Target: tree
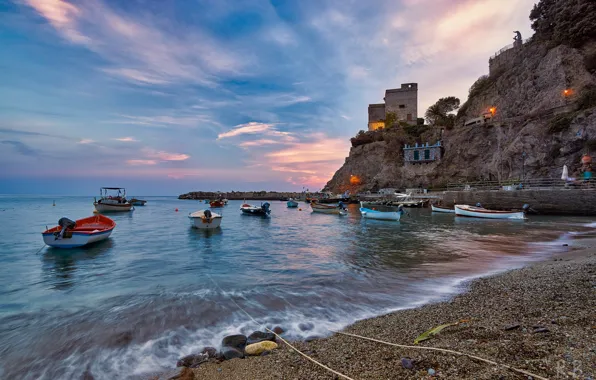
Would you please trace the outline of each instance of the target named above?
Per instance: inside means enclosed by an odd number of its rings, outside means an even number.
[[[388,112],[386,113],[385,124],[385,128],[388,128],[393,127],[397,120],[397,116],[396,113],[392,112]]]
[[[434,104],[429,107],[425,113],[425,117],[429,124],[434,125],[441,125],[449,128],[453,127],[455,120],[455,115],[451,114],[453,112],[457,110],[460,106],[460,99],[452,96],[448,96],[450,97],[441,98]]]
[[[575,47],[579,47],[596,37],[596,2],[593,0],[575,0],[571,1],[551,0],[540,0],[533,8],[529,17],[532,22],[531,27],[535,30],[535,34],[538,39],[547,41],[552,40],[559,44],[566,44]]]

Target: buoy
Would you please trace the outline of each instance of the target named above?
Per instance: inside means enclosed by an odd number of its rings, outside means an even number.
[[[175,212],[178,212],[178,208],[177,209],[176,207]]]
[[[297,210],[302,211],[302,209],[300,208]]]
[[[93,212],[94,214],[98,214],[99,213],[98,210],[93,210]]]
[[[53,201],[53,206],[55,206],[55,201]]]

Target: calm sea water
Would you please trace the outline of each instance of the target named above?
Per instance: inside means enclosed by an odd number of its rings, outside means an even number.
[[[237,302],[265,326],[281,326],[292,339],[329,335],[329,329],[339,329],[357,320],[453,296],[467,279],[519,266],[545,257],[581,244],[580,237],[591,236],[596,224],[585,218],[532,217],[527,221],[495,221],[456,218],[448,214],[433,214],[427,209],[409,209],[410,215],[399,223],[361,219],[354,205],[347,217],[314,214],[301,202],[302,211],[286,208],[285,202],[272,201],[272,215],[268,218],[240,215],[240,202],[231,202],[223,210],[222,230],[207,232],[190,229],[187,213],[206,208],[204,204],[167,197],[148,197],[148,205],[126,214],[110,214],[118,225],[109,240],[87,248],[71,250],[44,248],[40,232],[63,216],[76,219],[91,215],[93,197],[0,196],[0,378],[79,379],[86,370],[96,379],[137,378],[175,366],[176,359],[208,345],[217,346],[224,335],[259,329],[231,301]]]

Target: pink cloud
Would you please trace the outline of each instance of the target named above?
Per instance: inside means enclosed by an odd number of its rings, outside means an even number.
[[[127,164],[134,166],[152,165],[156,165],[157,163],[157,161],[153,160],[133,159],[129,160],[127,160]]]
[[[279,163],[298,163],[324,161],[343,161],[349,150],[349,145],[347,141],[343,139],[338,139],[328,138],[318,133],[313,141],[307,142],[293,143],[287,148],[266,154],[266,157],[272,161]]]
[[[239,146],[242,147],[256,147],[266,145],[279,144],[280,142],[275,140],[267,139],[260,139],[258,140],[248,141],[240,143]]]
[[[123,137],[119,138],[114,138],[114,140],[122,142],[135,142],[139,141],[137,140],[133,137]]]
[[[156,151],[147,148],[142,150],[148,158],[154,159],[162,161],[183,161],[189,159],[190,157],[189,155],[181,153],[171,153],[164,151]]]
[[[77,143],[82,144],[90,144],[95,142],[94,140],[90,139],[82,139]]]

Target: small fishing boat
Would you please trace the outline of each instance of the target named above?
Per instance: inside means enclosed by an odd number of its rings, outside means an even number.
[[[146,200],[142,200],[134,198],[133,197],[130,201],[130,203],[134,206],[144,206],[147,202]]]
[[[360,207],[360,212],[363,218],[371,219],[384,220],[399,221],[401,218],[401,216],[404,212],[401,206],[398,206],[397,211],[382,211],[368,208],[364,207]]]
[[[209,204],[211,202],[209,200],[205,199],[204,202],[205,204]]]
[[[287,207],[290,208],[294,208],[298,207],[298,202],[293,199],[294,198],[289,198],[289,200],[287,202]]]
[[[433,212],[446,213],[455,213],[455,210],[452,208],[445,207],[432,204],[431,203],[431,208]]]
[[[313,212],[329,214],[346,215],[347,215],[347,210],[344,206],[342,202],[341,202],[337,205],[333,205],[321,204],[316,202],[312,202],[310,205],[312,209]]]
[[[524,205],[522,211],[505,211],[491,210],[483,208],[479,203],[477,206],[461,205],[455,205],[455,212],[456,216],[461,216],[481,218],[494,219],[525,219],[525,213],[528,208],[529,210],[529,205]]]
[[[214,200],[209,202],[211,208],[219,208],[224,207],[224,202],[221,200]]]
[[[189,214],[188,216],[192,227],[200,229],[215,229],[220,227],[222,219],[222,215],[212,212],[209,210],[201,210]]]
[[[133,206],[126,198],[126,191],[124,188],[108,187],[102,187],[100,190],[100,197],[99,201],[96,199],[93,204],[94,204],[96,210],[101,213],[108,212],[125,212],[133,210]]]
[[[80,247],[106,239],[110,236],[116,224],[112,219],[102,215],[97,215],[73,221],[67,218],[61,218],[58,222],[58,226],[48,229],[42,233],[44,243],[51,247],[62,248],[73,248]]]
[[[270,205],[267,201],[260,206],[256,206],[244,203],[241,207],[240,210],[241,210],[243,214],[252,215],[257,215],[264,216],[269,215],[271,211],[270,209]]]
[[[224,204],[225,205],[229,204],[228,203],[228,199],[224,199],[226,198],[222,199],[222,201]]]

